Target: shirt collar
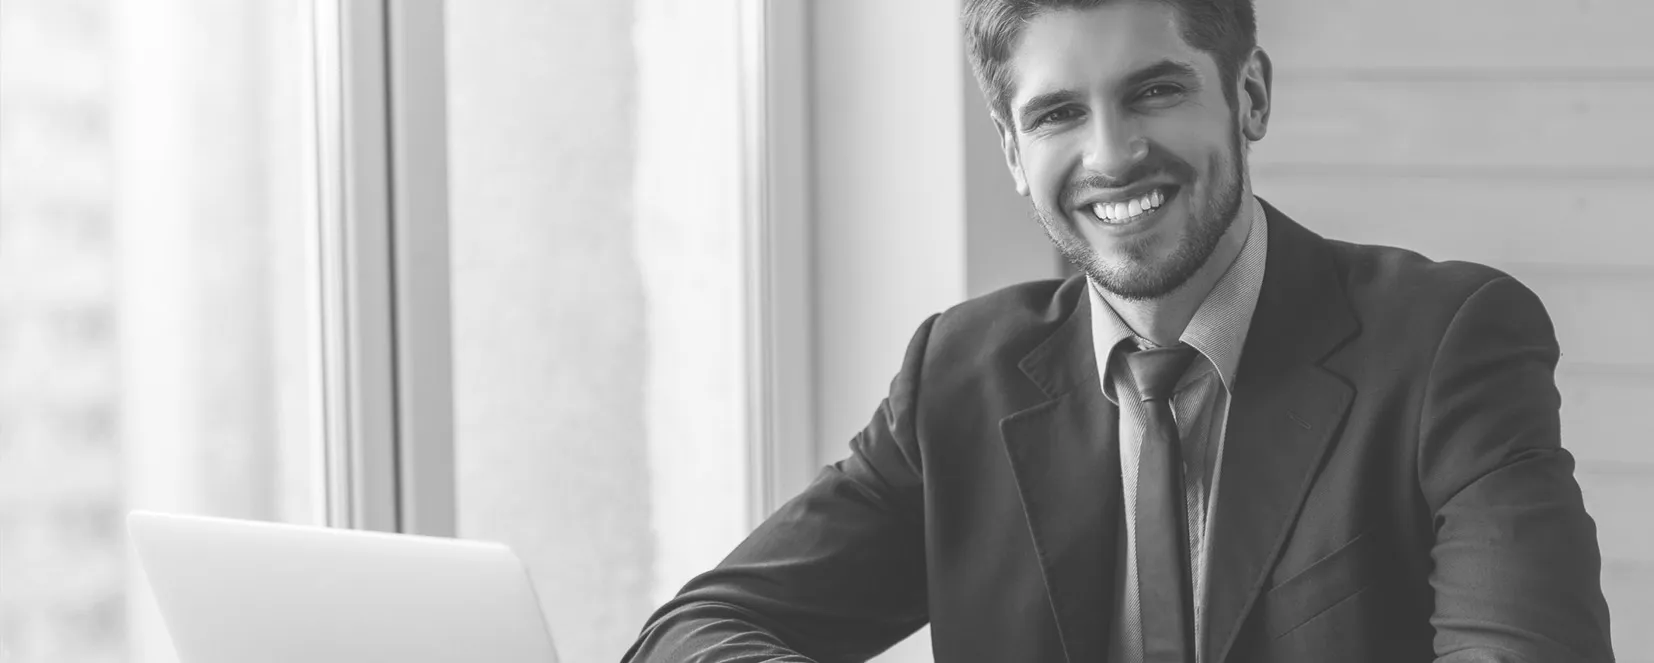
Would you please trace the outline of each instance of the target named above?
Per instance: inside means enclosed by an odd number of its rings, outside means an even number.
[[[1196,311],[1179,339],[1201,353],[1218,373],[1226,390],[1232,391],[1242,351],[1261,289],[1267,252],[1268,229],[1263,207],[1254,196],[1248,196],[1252,223],[1240,253],[1216,283]],[[1107,375],[1107,368],[1112,362],[1114,351],[1121,341],[1132,338],[1140,348],[1153,346],[1147,340],[1137,336],[1099,293],[1095,284],[1090,284],[1088,291],[1092,312],[1093,344],[1105,393],[1111,401],[1115,400]]]

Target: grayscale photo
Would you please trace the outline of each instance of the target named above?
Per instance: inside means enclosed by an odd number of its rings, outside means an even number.
[[[1654,6],[1635,0],[0,0],[0,663],[932,663],[1654,663],[1654,435],[1640,417],[1654,402]]]

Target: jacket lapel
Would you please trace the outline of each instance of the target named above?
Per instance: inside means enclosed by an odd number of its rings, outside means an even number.
[[[1018,365],[1048,398],[1001,421],[1000,428],[1025,511],[1067,660],[1073,663],[1102,661],[1112,618],[1116,540],[1121,504],[1120,470],[1117,440],[1117,409],[1102,395],[1091,337],[1088,299],[1081,290],[1074,314]]]
[[[1214,509],[1208,571],[1207,625],[1208,661],[1221,662],[1227,656],[1293,526],[1311,484],[1355,394],[1350,384],[1322,367],[1320,362],[1357,331],[1357,322],[1344,295],[1327,242],[1265,204],[1270,236],[1263,284],[1234,385],[1223,452],[1221,477]]]

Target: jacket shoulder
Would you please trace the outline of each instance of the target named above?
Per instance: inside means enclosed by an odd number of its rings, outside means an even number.
[[[1480,263],[1458,260],[1435,260],[1416,251],[1397,247],[1328,240],[1350,280],[1351,287],[1371,286],[1378,287],[1448,288],[1452,290],[1467,288],[1474,289],[1485,283],[1509,275],[1499,269]]]
[[[1459,260],[1435,260],[1415,251],[1395,247],[1328,240],[1338,264],[1350,302],[1368,323],[1377,314],[1389,314],[1415,322],[1437,318],[1450,318],[1469,297],[1492,281],[1514,278],[1499,269],[1479,263]]]
[[[1074,315],[1085,292],[1085,279],[1079,275],[1065,279],[1048,279],[1017,284],[967,300],[947,309],[937,316],[932,328],[930,343],[932,362],[980,367],[1014,365]]]
[[[1524,321],[1532,328],[1527,331],[1554,343],[1554,330],[1542,301],[1528,287],[1498,268],[1474,262],[1432,259],[1414,251],[1392,247],[1330,241],[1347,298],[1362,330],[1356,344],[1366,349],[1362,356],[1383,358],[1381,367],[1370,367],[1385,372],[1424,375],[1429,373],[1446,338],[1478,293],[1487,292],[1475,310],[1477,315]]]

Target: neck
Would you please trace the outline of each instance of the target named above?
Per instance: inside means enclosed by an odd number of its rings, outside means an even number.
[[[1185,283],[1163,297],[1149,300],[1128,300],[1103,289],[1099,293],[1135,334],[1161,347],[1177,344],[1193,316],[1217,282],[1239,256],[1254,221],[1252,193],[1245,190],[1237,214],[1207,260]]]

